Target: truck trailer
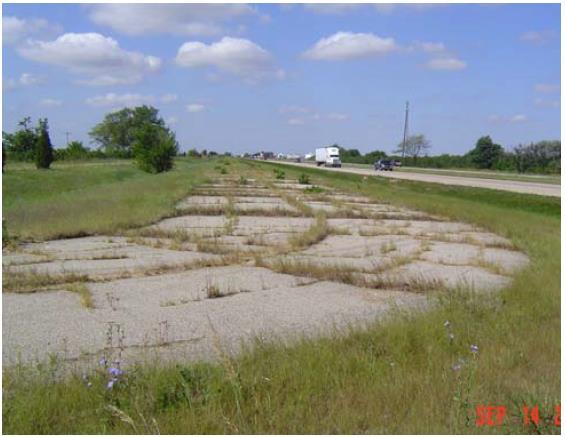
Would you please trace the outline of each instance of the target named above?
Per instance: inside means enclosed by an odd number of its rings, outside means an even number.
[[[317,165],[318,166],[324,165],[326,167],[341,167],[341,164],[339,152],[339,147],[324,147],[322,148],[317,148],[315,152],[315,157]]]

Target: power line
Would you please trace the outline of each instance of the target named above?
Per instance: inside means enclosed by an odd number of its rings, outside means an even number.
[[[402,154],[402,158],[404,158],[405,157],[406,143],[408,132],[408,127],[409,107],[409,103],[407,100],[406,105],[405,117],[404,132],[403,137]]]

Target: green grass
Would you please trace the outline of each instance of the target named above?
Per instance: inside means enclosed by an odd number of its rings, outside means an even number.
[[[135,168],[131,161],[110,161],[90,163],[55,163],[52,169],[39,171],[27,164],[8,164],[3,175],[3,216],[10,236],[26,240],[33,239],[44,239],[106,233],[112,234],[121,229],[141,226],[155,221],[171,212],[175,203],[188,194],[192,187],[204,180],[205,173],[211,169],[214,161],[177,159],[173,171],[156,175],[145,173]]]
[[[106,378],[100,370],[91,374],[89,389],[79,374],[57,379],[57,365],[23,366],[3,370],[3,429],[5,433],[423,433],[558,433],[560,429],[544,421],[538,428],[522,425],[521,407],[539,405],[542,417],[551,416],[560,399],[560,200],[527,195],[371,178],[364,180],[362,176],[264,163],[234,161],[231,169],[236,175],[239,168],[271,175],[274,167],[286,170],[289,180],[307,172],[313,183],[335,187],[386,202],[473,223],[508,238],[531,258],[531,262],[502,293],[477,295],[464,290],[439,295],[440,304],[430,311],[409,315],[398,311],[389,320],[329,338],[305,339],[291,346],[259,342],[232,360],[221,354],[218,364],[194,364],[162,365],[155,363],[131,367],[113,390],[105,390]],[[506,406],[509,411],[502,427],[482,428],[475,427],[475,406],[489,404]],[[479,353],[473,354],[470,345],[479,345]]]

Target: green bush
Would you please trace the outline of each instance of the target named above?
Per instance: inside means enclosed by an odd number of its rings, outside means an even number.
[[[175,135],[165,127],[155,124],[145,124],[137,129],[134,134],[133,151],[135,160],[139,168],[144,171],[152,173],[158,173],[170,170],[173,165],[173,159],[177,153],[178,147]]]
[[[298,181],[301,184],[306,184],[304,185],[310,184],[310,177],[304,173],[299,176]]]
[[[17,124],[21,127],[19,130],[13,133],[2,132],[2,138],[3,148],[5,145],[7,153],[10,154],[11,161],[34,161],[35,157],[35,148],[37,140],[36,130],[31,127],[31,117],[26,117]]]
[[[285,173],[283,170],[279,169],[274,169],[273,171],[275,175],[275,178],[279,180],[284,180],[285,178]]]
[[[53,148],[49,136],[47,121],[47,119],[39,119],[39,125],[37,129],[37,140],[35,148],[35,161],[37,169],[48,169],[53,161],[54,159],[53,152]]]

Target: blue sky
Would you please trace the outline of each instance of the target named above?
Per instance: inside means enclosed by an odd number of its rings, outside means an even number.
[[[431,154],[467,152],[481,135],[488,135],[507,148],[526,142],[560,138],[560,4],[449,5],[303,5],[223,4],[207,5],[145,5],[3,4],[3,131],[13,131],[23,116],[48,117],[55,146],[65,146],[66,134],[89,145],[88,131],[108,112],[130,105],[153,104],[175,131],[182,150],[193,148],[237,152],[265,150],[302,153],[333,143],[365,152],[377,149],[391,152],[402,137],[405,100],[410,101],[410,134],[424,133],[432,144]]]

